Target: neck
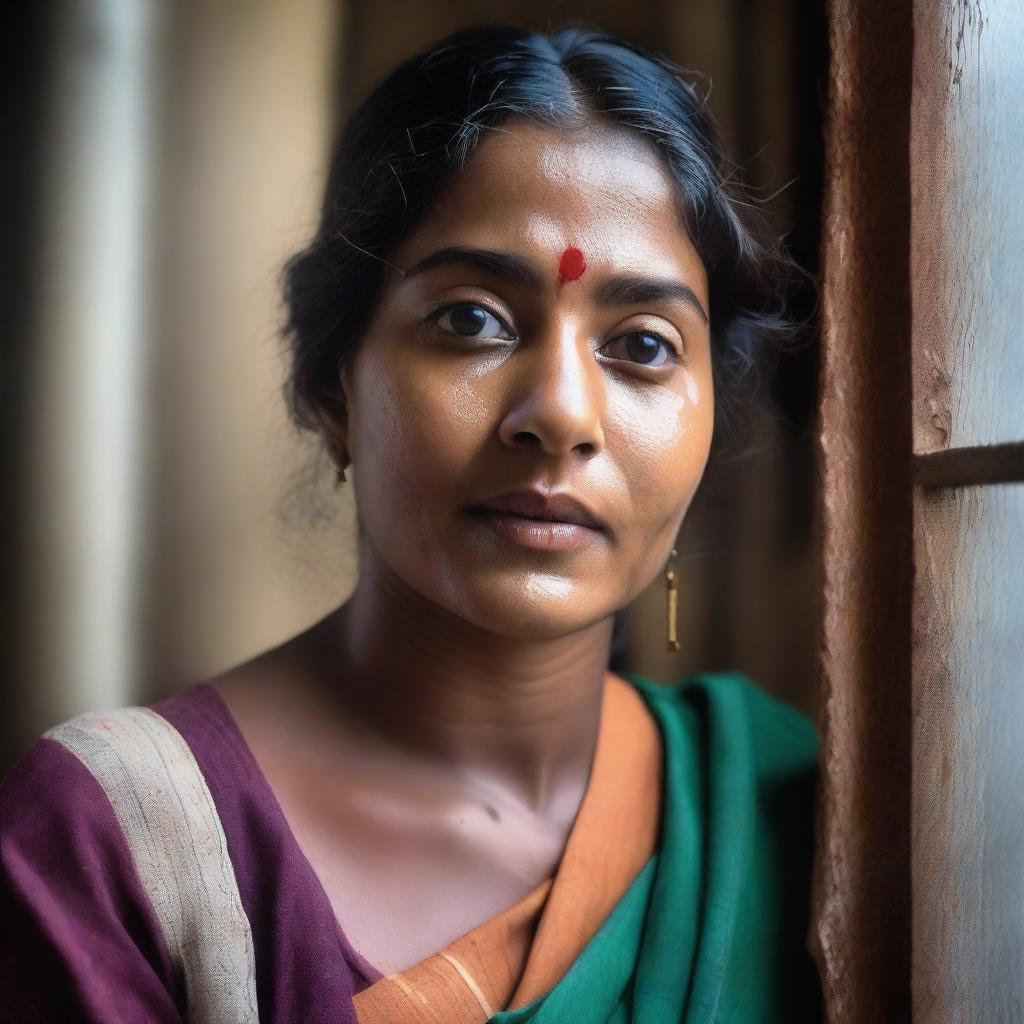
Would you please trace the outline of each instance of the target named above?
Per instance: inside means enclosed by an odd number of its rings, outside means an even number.
[[[612,617],[569,636],[538,640],[504,637],[474,625],[422,597],[397,578],[372,552],[367,552],[355,593],[324,625],[343,652],[342,697],[346,711],[381,741],[473,781],[505,791],[538,814],[562,799],[566,790],[585,786],[596,742],[612,627]]]

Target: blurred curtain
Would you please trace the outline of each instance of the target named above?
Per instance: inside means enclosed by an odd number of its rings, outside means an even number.
[[[41,269],[32,326],[28,383],[33,400],[26,410],[27,486],[23,493],[27,513],[28,600],[27,674],[20,679],[18,694],[30,719],[45,714],[71,694],[83,705],[112,705],[127,696],[133,671],[134,558],[138,543],[143,422],[141,415],[145,346],[138,343],[145,331],[147,218],[152,197],[152,143],[158,27],[155,3],[66,4],[53,19],[51,99],[41,140],[45,156],[38,225]]]
[[[350,501],[319,493],[314,455],[287,424],[279,393],[284,371],[277,334],[279,266],[312,228],[331,134],[334,66],[344,19],[332,0],[190,0],[167,5],[156,0],[66,0],[25,24],[29,41],[44,60],[46,80],[21,84],[44,95],[18,158],[34,157],[42,173],[23,232],[37,239],[31,302],[23,302],[19,391],[26,396],[14,430],[22,456],[11,461],[19,510],[11,577],[13,670],[6,674],[5,756],[8,761],[42,728],[80,710],[140,700],[190,682],[285,638],[342,598],[354,575],[351,548],[344,540]],[[316,522],[321,504],[334,518],[330,531]]]

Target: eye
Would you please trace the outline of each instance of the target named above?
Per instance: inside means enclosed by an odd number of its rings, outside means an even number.
[[[668,362],[679,362],[679,350],[661,335],[647,331],[635,331],[624,334],[612,339],[603,347],[602,351],[613,358],[622,359],[652,367],[659,367]]]
[[[430,326],[443,333],[468,338],[474,338],[515,340],[515,336],[500,318],[485,307],[477,303],[464,302],[448,306],[432,314],[429,318]]]

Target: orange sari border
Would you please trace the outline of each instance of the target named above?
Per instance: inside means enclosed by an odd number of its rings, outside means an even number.
[[[551,990],[563,977],[657,848],[662,804],[663,753],[659,728],[641,696],[629,683],[610,672],[605,676],[600,723],[590,778],[556,873],[518,902],[450,943],[445,949],[400,972],[387,975],[353,998],[359,1024],[385,1024],[398,1020],[412,1024],[483,1024],[501,1010],[522,1008]]]

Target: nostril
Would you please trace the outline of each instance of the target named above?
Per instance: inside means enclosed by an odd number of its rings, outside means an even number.
[[[513,434],[513,440],[516,444],[528,446],[536,446],[540,444],[540,438],[531,432],[525,431],[521,431]]]

